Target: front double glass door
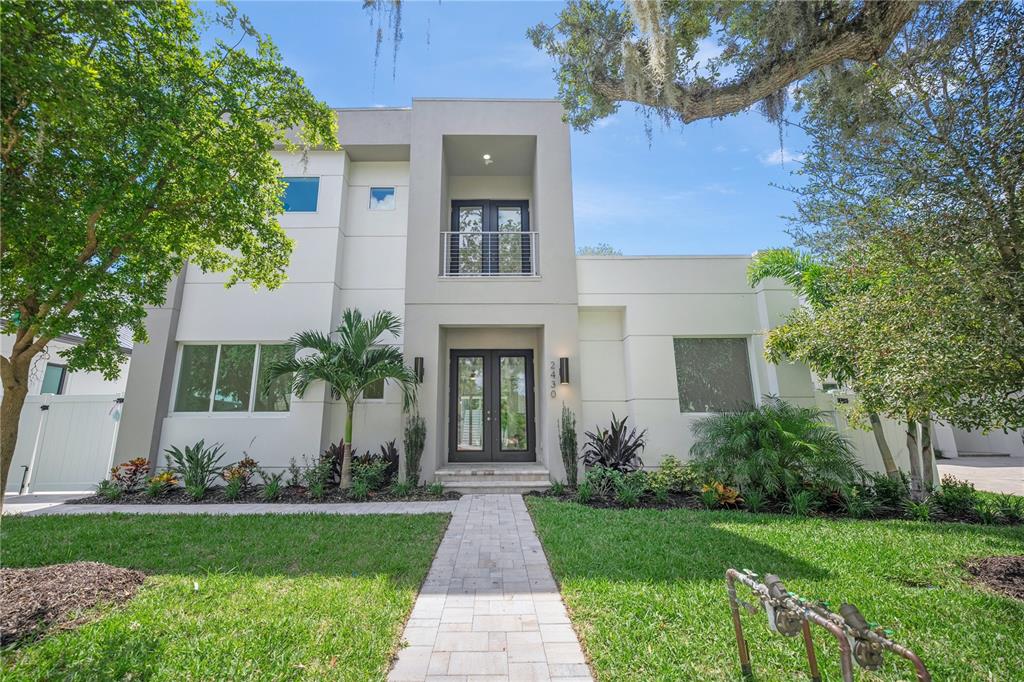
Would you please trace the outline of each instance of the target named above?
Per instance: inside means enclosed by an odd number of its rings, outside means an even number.
[[[531,350],[452,350],[451,355],[449,421],[449,462],[535,461],[533,386],[533,359]]]

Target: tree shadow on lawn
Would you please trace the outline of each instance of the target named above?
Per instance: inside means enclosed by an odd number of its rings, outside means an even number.
[[[448,515],[341,516],[328,514],[227,516],[193,515],[189,516],[112,514],[106,515],[15,517],[3,520],[3,566],[12,567],[38,566],[76,561],[96,561],[140,570],[148,574],[204,574],[228,572],[257,576],[301,576],[305,575],[346,576],[385,574],[398,582],[418,586],[446,528]]]

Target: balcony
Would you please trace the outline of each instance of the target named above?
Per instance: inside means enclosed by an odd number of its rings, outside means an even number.
[[[441,277],[535,277],[539,275],[538,244],[538,232],[469,231],[459,232],[446,231],[440,233],[440,252],[441,256],[440,273]]]

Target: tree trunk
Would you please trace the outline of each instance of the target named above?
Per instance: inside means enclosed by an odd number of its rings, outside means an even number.
[[[933,473],[934,463],[934,454],[931,436],[931,418],[927,417],[921,421],[921,449],[923,476],[924,490],[926,494],[930,494],[935,484]]]
[[[910,465],[911,487],[911,495],[913,499],[918,500],[923,498],[920,454],[918,444],[918,425],[916,421],[912,419],[908,419],[906,429],[906,441]]]
[[[352,443],[352,437],[354,406],[354,402],[347,402],[346,420],[343,447],[340,486],[343,490],[351,487]]]
[[[887,442],[879,415],[876,413],[870,413],[869,419],[877,446],[879,450],[886,474],[890,479],[897,480],[900,478],[899,469],[895,461]]]
[[[4,393],[0,405],[0,509],[2,509],[3,499],[7,486],[11,466],[17,442],[20,416],[28,392],[31,358],[36,354],[28,355],[22,353],[11,360],[5,357],[0,357],[0,377],[2,381]]]

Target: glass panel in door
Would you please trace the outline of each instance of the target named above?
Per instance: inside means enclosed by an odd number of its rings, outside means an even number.
[[[526,451],[528,447],[527,412],[527,383],[526,358],[522,356],[499,356],[499,412],[500,418],[499,449],[503,451]]]
[[[457,358],[455,407],[456,411],[456,450],[463,452],[482,452],[484,448],[484,356],[463,356]]]
[[[499,205],[497,210],[498,254],[498,273],[520,274],[524,272],[523,267],[523,208],[518,206],[503,206]]]
[[[458,206],[458,239],[456,252],[458,256],[458,273],[482,273],[484,255],[483,251],[484,205]]]

